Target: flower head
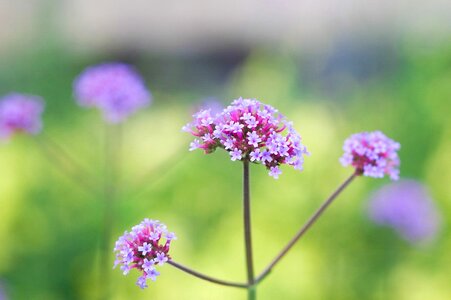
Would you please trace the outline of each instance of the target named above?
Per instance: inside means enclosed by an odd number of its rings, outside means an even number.
[[[137,285],[142,288],[147,287],[147,279],[154,281],[160,273],[155,269],[156,265],[162,265],[172,258],[168,254],[170,247],[171,241],[176,239],[174,233],[168,232],[166,226],[158,221],[149,219],[145,219],[138,225],[134,226],[130,232],[126,232],[120,237],[116,243],[114,250],[116,254],[116,259],[114,267],[120,265],[124,275],[128,274],[130,270],[134,268],[142,272],[142,276],[138,277]]]
[[[118,123],[122,121],[139,109],[148,105],[151,100],[151,95],[144,83],[140,75],[129,65],[120,63],[107,63],[89,67],[82,72],[74,82],[74,92],[77,102],[84,107],[96,107],[102,111],[105,119],[111,123]]]
[[[406,240],[412,243],[418,243],[432,239],[437,233],[440,223],[440,217],[432,200],[425,187],[419,182],[412,180],[402,180],[399,182],[390,184],[375,192],[370,200],[368,210],[370,218],[377,224],[391,227]]]
[[[196,137],[190,146],[190,150],[201,149],[206,153],[211,153],[219,147],[229,152],[232,161],[243,160],[250,160],[251,162],[265,165],[271,176],[277,179],[281,172],[278,167],[282,164],[288,164],[299,170],[302,170],[304,160],[303,155],[308,154],[306,148],[301,142],[301,138],[290,122],[273,107],[262,103],[254,99],[245,99],[239,98],[221,112],[214,114],[211,109],[202,110],[193,115],[194,119],[191,123],[187,124],[183,129]]]
[[[8,297],[7,296],[7,292],[6,294],[5,288],[2,282],[0,280],[0,300],[6,300],[10,298]]]
[[[400,162],[397,152],[400,148],[400,144],[392,140],[379,131],[372,132],[366,132],[355,134],[348,138],[344,143],[343,149],[344,153],[340,160],[344,167],[345,166],[351,165],[356,168],[356,172],[361,175],[378,178],[381,178],[388,174],[392,180],[397,180],[399,176],[399,169],[398,169]]]
[[[207,97],[203,99],[202,100],[199,106],[198,104],[196,110],[206,109],[210,109],[213,114],[219,113],[224,109],[224,105],[222,103],[218,98],[214,97]]]
[[[40,97],[15,93],[7,95],[0,99],[0,139],[7,139],[16,132],[23,132],[31,134],[38,134],[42,128],[42,122],[41,117],[44,107],[43,101]]]

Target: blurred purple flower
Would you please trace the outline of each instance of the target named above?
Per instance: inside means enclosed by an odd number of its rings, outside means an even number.
[[[211,113],[214,114],[220,113],[224,109],[224,105],[223,104],[220,100],[215,97],[208,97],[204,99],[203,99],[200,104],[198,110],[203,110],[210,109]]]
[[[42,124],[41,115],[44,109],[44,104],[41,97],[15,93],[11,93],[0,99],[0,139],[8,140],[10,136],[16,133],[23,132],[34,135],[39,133],[42,128]]]
[[[130,115],[134,113],[139,109],[149,105],[151,101],[151,95],[149,91],[146,87],[141,77],[132,66],[120,63],[106,63],[86,68],[77,78],[74,83],[74,94],[77,101],[82,107],[95,107],[101,110],[107,122],[114,123],[119,123],[123,121]]]
[[[8,298],[4,288],[4,284],[3,286],[2,282],[0,282],[0,300],[7,300]]]
[[[147,287],[147,279],[155,281],[157,276],[160,274],[155,268],[156,265],[162,265],[172,258],[168,254],[170,247],[171,241],[176,239],[175,234],[167,231],[166,225],[163,224],[156,220],[146,219],[139,224],[133,227],[130,233],[126,231],[117,241],[114,250],[116,254],[116,260],[114,266],[121,265],[120,268],[126,276],[133,267],[142,272],[142,276],[139,277],[136,283],[142,289]]]
[[[304,156],[309,153],[306,148],[301,142],[301,137],[295,130],[290,122],[273,107],[262,103],[254,99],[245,99],[239,98],[221,112],[214,114],[211,109],[204,109],[193,115],[194,120],[182,128],[197,138],[190,144],[190,151],[197,149],[203,149],[205,153],[212,153],[219,147],[229,152],[232,161],[243,160],[249,160],[254,163],[264,164],[269,171],[269,175],[277,179],[281,172],[278,167],[282,164],[288,164],[299,170],[303,168]]]
[[[400,144],[388,138],[381,131],[376,131],[372,132],[364,132],[352,135],[352,136],[345,140],[343,148],[344,153],[340,160],[343,166],[351,165],[356,168],[357,174],[371,177],[380,178],[384,177],[384,175],[389,175],[392,180],[397,180],[399,177],[399,169],[398,169],[400,162],[397,152],[400,148]]]
[[[439,227],[441,218],[426,188],[420,183],[414,180],[402,180],[402,181],[384,186],[371,197],[368,209],[370,218],[377,224],[391,227],[406,240],[412,243],[418,243],[430,240],[437,234]]]

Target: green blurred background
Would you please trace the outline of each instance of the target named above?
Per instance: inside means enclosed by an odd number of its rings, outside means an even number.
[[[112,241],[145,217],[163,220],[179,237],[170,251],[175,260],[208,274],[226,279],[244,281],[245,275],[241,212],[241,165],[230,161],[225,151],[206,156],[201,151],[187,152],[191,137],[180,131],[203,100],[212,96],[226,104],[239,96],[256,98],[277,108],[292,120],[312,155],[306,158],[305,169],[301,174],[285,166],[279,180],[273,180],[262,166],[251,166],[251,188],[256,272],[261,271],[320,204],[352,172],[339,164],[342,142],[352,133],[379,129],[401,143],[401,177],[417,179],[426,184],[442,216],[441,230],[435,240],[427,245],[415,246],[404,241],[391,230],[374,226],[367,217],[366,206],[370,192],[388,183],[388,179],[360,178],[347,189],[324,216],[258,288],[259,299],[451,299],[451,241],[450,236],[451,196],[451,71],[450,4],[443,1],[422,2],[382,1],[371,5],[357,1],[249,1],[225,3],[218,1],[115,1],[1,1],[0,14],[4,24],[0,30],[0,96],[12,91],[41,95],[46,100],[45,134],[55,140],[96,175],[102,176],[104,125],[98,112],[80,109],[72,98],[72,81],[86,66],[106,61],[122,61],[134,64],[144,77],[154,96],[153,105],[132,117],[122,127],[118,187],[122,192],[117,205]],[[0,148],[0,286],[7,299],[96,299],[99,291],[99,244],[102,220],[102,199],[84,190],[46,159],[34,137],[18,136]],[[164,266],[160,277],[144,291],[135,286],[136,271],[124,277],[119,270],[111,270],[113,299],[245,299],[245,291],[210,284],[188,276],[169,266]]]

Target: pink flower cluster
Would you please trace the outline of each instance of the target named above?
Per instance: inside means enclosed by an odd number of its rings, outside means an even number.
[[[89,67],[82,72],[74,82],[74,92],[76,99],[81,106],[88,107],[96,107],[102,111],[105,119],[111,123],[118,123],[123,121],[130,115],[149,104],[151,100],[151,94],[147,89],[141,76],[137,73],[133,67],[126,64],[118,63],[107,63]]]
[[[162,265],[172,258],[168,254],[170,247],[171,241],[176,239],[175,234],[167,231],[166,226],[157,220],[144,219],[141,223],[133,227],[131,232],[125,232],[118,240],[115,245],[114,251],[116,254],[116,260],[114,266],[120,265],[124,275],[127,275],[131,269],[135,268],[142,271],[142,276],[139,277],[136,284],[142,289],[146,288],[148,279],[155,281],[160,274],[155,267],[158,265]]]
[[[13,134],[19,132],[25,132],[31,134],[35,134],[39,133],[42,127],[41,115],[43,111],[44,107],[43,101],[40,97],[15,93],[4,96],[0,101],[0,139],[8,139]]]
[[[299,170],[303,170],[304,154],[308,154],[306,147],[302,144],[300,135],[296,132],[291,123],[272,106],[263,104],[255,99],[244,99],[240,98],[233,101],[232,104],[219,113],[213,114],[210,109],[202,110],[193,115],[194,120],[182,128],[197,138],[191,143],[190,150],[201,149],[206,153],[211,153],[219,147],[229,152],[232,161],[245,160],[265,165],[269,171],[269,175],[277,179],[281,172],[279,168],[280,164],[288,164]]]
[[[352,165],[358,174],[370,177],[381,178],[387,175],[393,180],[397,180],[399,176],[399,169],[398,169],[400,162],[397,152],[400,148],[400,144],[392,140],[379,131],[372,132],[366,132],[355,134],[348,138],[344,143],[343,149],[344,153],[340,160],[341,163],[345,166]]]

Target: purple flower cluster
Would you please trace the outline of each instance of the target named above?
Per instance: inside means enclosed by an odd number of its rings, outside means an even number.
[[[160,273],[154,268],[158,265],[162,265],[172,258],[168,254],[170,247],[171,241],[176,239],[175,233],[168,232],[165,225],[156,220],[145,219],[138,225],[134,226],[130,232],[125,232],[118,240],[115,245],[114,251],[116,254],[116,260],[114,266],[121,265],[120,269],[122,270],[124,275],[127,275],[131,269],[135,268],[142,271],[142,276],[139,277],[136,284],[142,289],[146,288],[148,279],[155,281],[157,277]]]
[[[372,132],[364,132],[353,135],[346,140],[343,147],[344,153],[340,160],[341,163],[345,166],[351,165],[356,168],[356,172],[361,175],[378,178],[382,178],[385,175],[389,175],[391,179],[396,180],[399,178],[399,169],[398,169],[400,162],[397,152],[400,148],[400,144],[388,138],[381,131],[376,131]]]
[[[304,160],[303,155],[308,153],[305,146],[301,142],[301,137],[295,130],[290,122],[272,106],[263,104],[257,100],[239,98],[221,112],[216,114],[212,113],[211,109],[202,110],[193,115],[194,120],[182,128],[196,137],[190,146],[190,151],[197,149],[203,149],[206,154],[211,153],[219,147],[229,152],[232,161],[245,160],[265,165],[269,171],[269,175],[277,179],[281,172],[279,168],[280,164],[288,164],[299,170],[302,170]]]
[[[44,109],[44,105],[42,99],[36,96],[14,93],[4,96],[0,101],[0,139],[9,139],[9,137],[15,133],[24,132],[31,134],[35,134],[39,133],[42,127],[41,115]]]
[[[402,180],[402,181],[388,185],[375,192],[370,201],[369,206],[369,217],[376,223],[380,225],[389,226],[396,230],[403,238],[412,243],[418,243],[432,239],[436,234],[439,228],[440,222],[440,217],[434,204],[425,187],[419,182],[412,180]]]
[[[224,109],[224,105],[223,104],[218,98],[214,97],[206,97],[208,98],[204,98],[198,106],[195,111],[202,110],[210,109],[211,113],[214,114],[220,113]]]
[[[7,300],[8,298],[6,292],[2,283],[1,281],[0,284],[0,300]]]
[[[111,123],[118,123],[122,121],[139,109],[148,105],[151,100],[151,95],[144,83],[140,75],[129,65],[120,63],[108,63],[89,67],[82,72],[75,81],[74,86],[74,92],[76,99],[81,106],[86,107],[96,107],[102,111],[105,119]]]

